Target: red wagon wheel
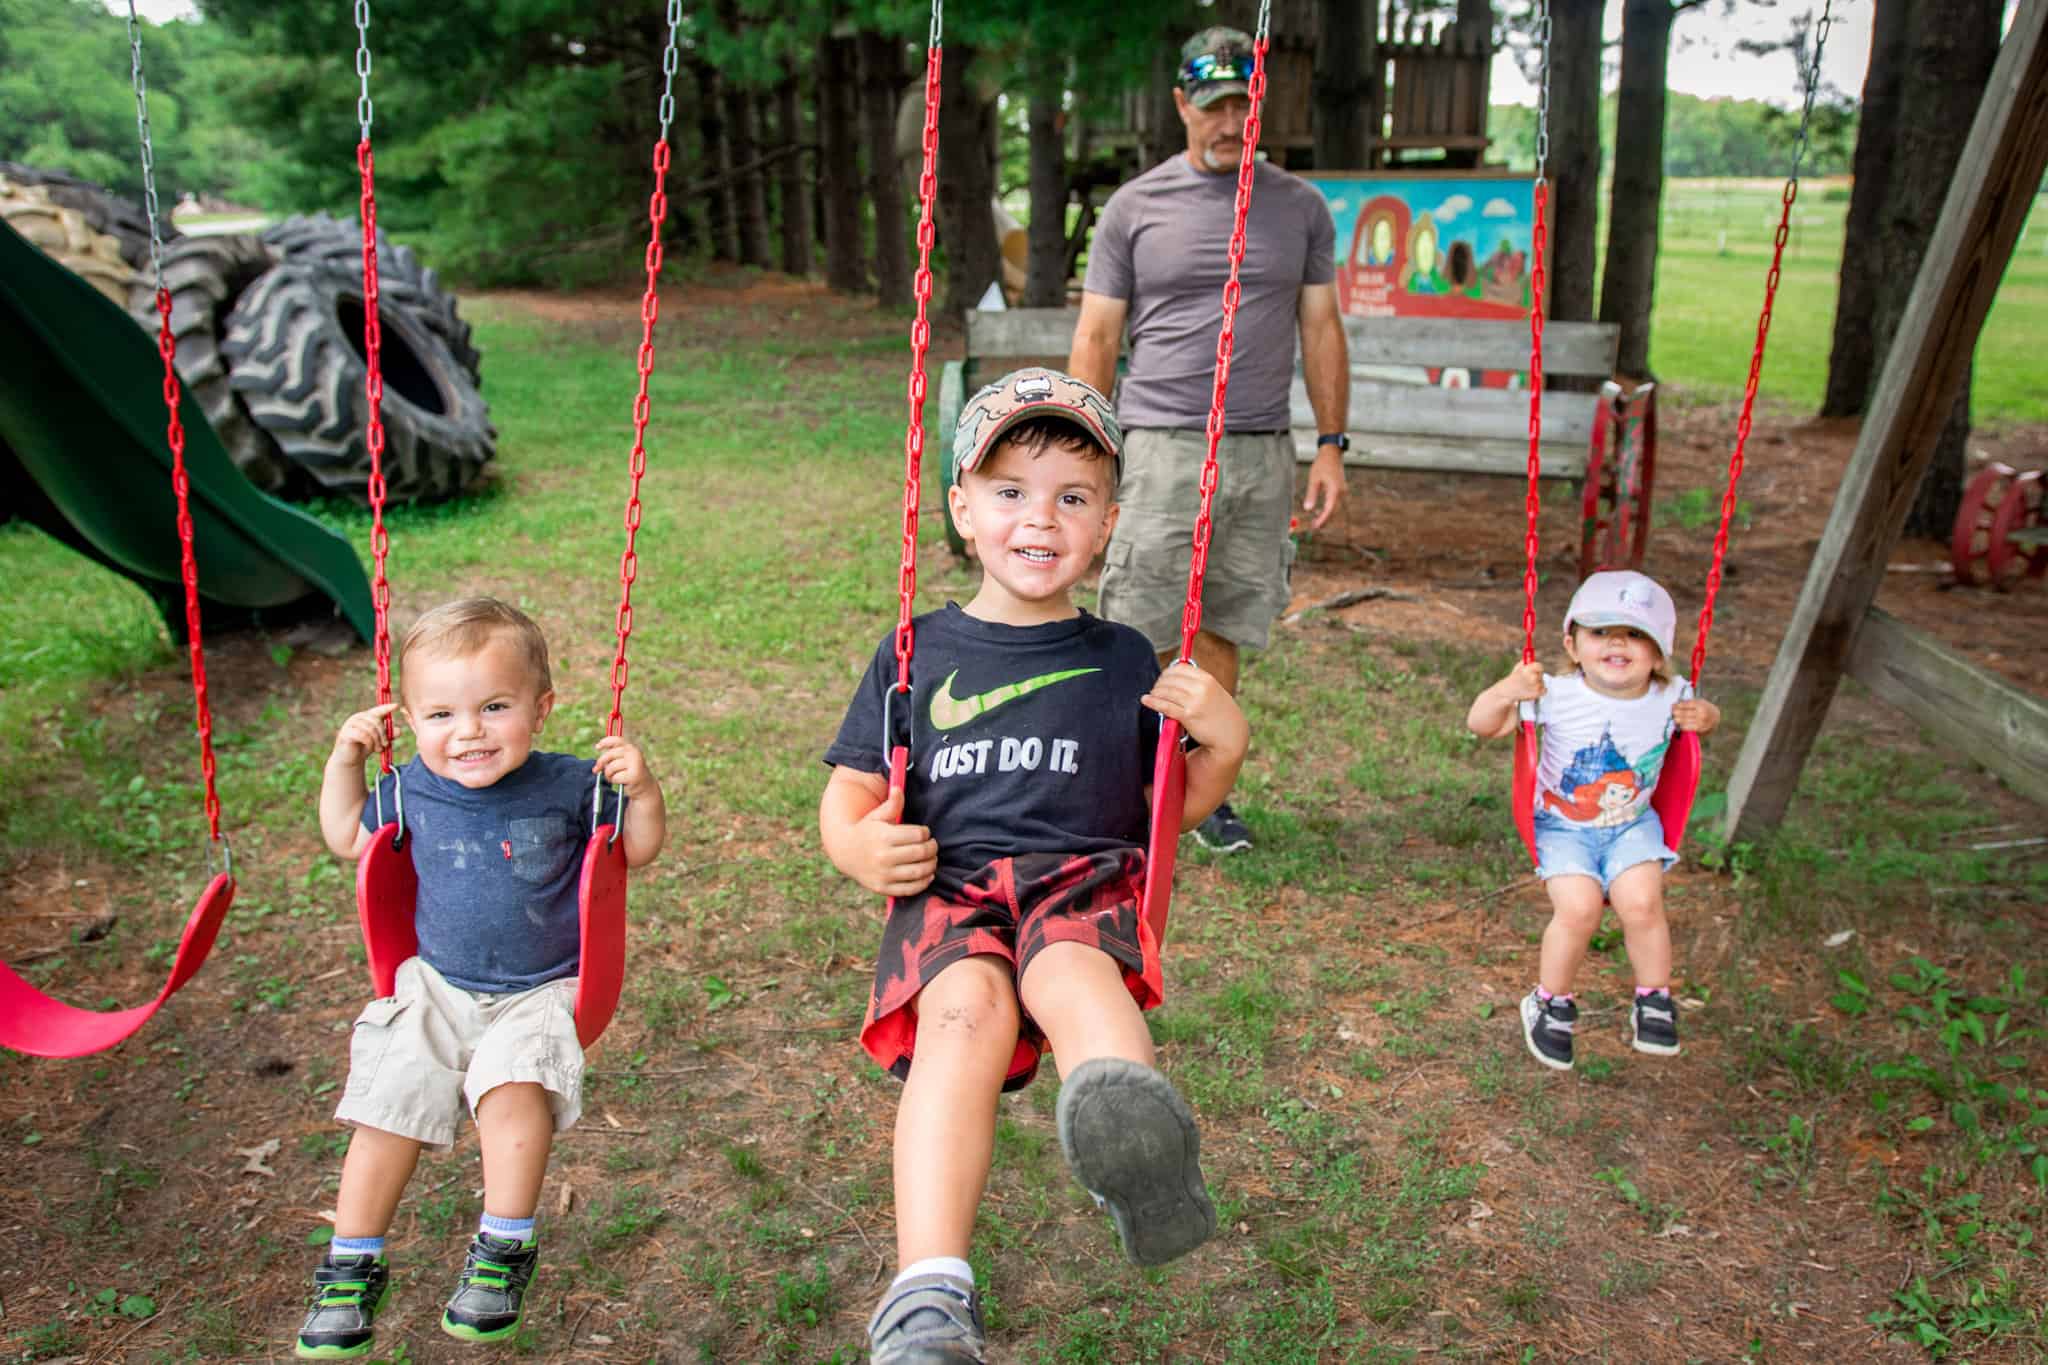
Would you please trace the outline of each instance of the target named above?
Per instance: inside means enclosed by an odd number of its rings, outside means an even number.
[[[1626,395],[1612,382],[1604,386],[1591,443],[1582,501],[1581,578],[1603,569],[1640,569],[1646,549],[1655,462],[1655,408],[1650,396],[1653,385],[1643,385]]]
[[[1990,582],[2001,591],[2009,590],[2024,578],[2041,578],[2048,570],[2048,541],[2029,547],[2014,538],[2016,532],[2041,529],[2048,517],[2048,479],[2039,469],[2019,473],[2006,489],[1992,518],[1986,560]]]
[[[1995,581],[1991,565],[1993,526],[2009,496],[2017,471],[2002,463],[1994,462],[1978,473],[1966,486],[1953,528],[1951,542],[1951,563],[1958,583],[1967,586],[1981,586]]]

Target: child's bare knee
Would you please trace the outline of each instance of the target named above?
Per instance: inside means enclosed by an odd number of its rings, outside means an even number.
[[[920,993],[917,1001],[918,1029],[921,1040],[927,1035],[965,1040],[996,1032],[1013,1039],[1020,1022],[1014,989],[1001,963],[972,957],[946,969]]]

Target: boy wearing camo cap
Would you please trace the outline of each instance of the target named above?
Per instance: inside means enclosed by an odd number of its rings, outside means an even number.
[[[833,767],[820,811],[822,843],[837,867],[872,892],[892,897],[861,1044],[904,1083],[893,1144],[899,1271],[869,1323],[871,1361],[982,1361],[986,1341],[967,1251],[991,1160],[998,1094],[1028,1084],[1049,1046],[1063,1077],[1056,1118],[1063,1151],[1078,1179],[1111,1215],[1132,1261],[1160,1265],[1196,1247],[1215,1230],[1192,1113],[1154,1063],[1143,1013],[1162,999],[1159,945],[1140,915],[1153,759],[1162,715],[1178,720],[1197,747],[1188,755],[1185,828],[1202,820],[1231,788],[1249,743],[1242,712],[1211,675],[1183,664],[1162,671],[1145,636],[1076,608],[1070,593],[1104,548],[1116,519],[1122,432],[1099,391],[1059,371],[1029,368],[1001,377],[967,402],[953,440],[952,516],[977,549],[984,576],[974,599],[917,617],[910,695],[893,703],[897,733],[912,736],[905,790],[890,790],[884,729],[897,674],[893,632],[882,640],[825,761]]]

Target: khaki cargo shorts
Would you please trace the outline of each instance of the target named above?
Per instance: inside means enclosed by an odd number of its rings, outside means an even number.
[[[1127,431],[1119,519],[1106,555],[1097,614],[1140,630],[1159,652],[1178,651],[1207,438],[1203,430],[1140,428]],[[1272,623],[1287,605],[1287,537],[1295,486],[1296,458],[1290,433],[1225,434],[1218,451],[1218,481],[1212,504],[1213,529],[1204,579],[1202,629],[1244,648],[1265,648]]]
[[[557,1133],[570,1128],[580,1115],[584,1059],[573,1018],[577,978],[560,979],[523,992],[490,994],[456,988],[417,956],[398,967],[393,996],[368,1002],[352,1029],[349,1074],[334,1118],[346,1124],[368,1126],[445,1150],[453,1144],[465,1109],[472,1115],[482,1097],[501,1084],[531,1082],[546,1090]]]

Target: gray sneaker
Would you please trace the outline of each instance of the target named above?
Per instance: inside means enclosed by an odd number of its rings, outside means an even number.
[[[1061,1087],[1056,1108],[1056,1123],[1064,1155],[1078,1180],[1113,1218],[1128,1258],[1142,1266],[1162,1265],[1194,1249],[1215,1233],[1216,1215],[1199,1166],[1199,1134],[1191,1111],[1169,1081],[1156,1069],[1120,1058],[1098,1058],[1081,1063]]]
[[[314,1270],[315,1298],[295,1341],[295,1356],[308,1359],[342,1359],[366,1354],[372,1347],[375,1319],[390,1295],[388,1264],[381,1257],[370,1255],[337,1257],[329,1253]]]
[[[1195,828],[1195,837],[1202,846],[1214,852],[1226,854],[1249,850],[1252,846],[1251,834],[1247,826],[1227,802],[1220,805]]]
[[[871,1365],[953,1365],[984,1360],[986,1337],[972,1283],[948,1275],[923,1273],[891,1286],[870,1319],[868,1333]]]
[[[457,1339],[474,1342],[499,1342],[517,1333],[523,1314],[523,1301],[537,1265],[537,1242],[522,1242],[481,1231],[472,1240],[456,1291],[445,1307],[441,1323],[443,1331]]]

